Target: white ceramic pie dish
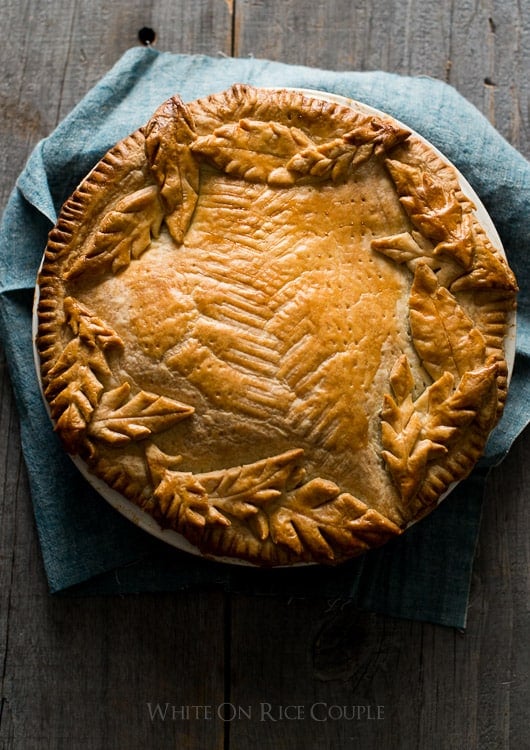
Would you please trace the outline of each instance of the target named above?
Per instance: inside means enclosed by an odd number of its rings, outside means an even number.
[[[117,511],[130,521],[151,535],[180,550],[198,556],[211,558],[225,563],[255,567],[253,563],[234,558],[206,555],[179,533],[170,529],[164,529],[147,513],[142,510],[89,471],[85,462],[77,456],[71,456],[73,462],[92,487]],[[474,204],[476,217],[482,225],[494,246],[504,254],[501,241],[494,224],[478,196],[464,177],[438,149],[420,135],[413,131],[414,135],[429,145],[445,162],[450,164],[456,170],[462,191]],[[293,89],[315,98],[319,98],[353,108],[365,113],[383,117],[388,116],[383,112],[364,104],[345,97],[315,90],[301,89]],[[516,317],[514,311],[506,338],[506,359],[508,366],[508,378],[510,378],[513,368],[515,352]],[[33,338],[36,369],[40,385],[40,363],[36,345],[37,325],[37,309],[39,301],[39,289],[37,285],[35,293],[33,324]],[[450,493],[452,487],[441,497],[440,502]],[[43,400],[49,414],[47,402],[43,394]],[[298,565],[313,565],[316,563],[298,563]]]

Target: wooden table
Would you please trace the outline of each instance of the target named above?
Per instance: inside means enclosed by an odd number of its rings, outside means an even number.
[[[467,632],[357,612],[350,606],[323,600],[299,601],[224,595],[218,591],[105,598],[59,598],[49,596],[42,567],[8,375],[4,364],[1,373],[0,458],[3,479],[0,512],[2,684],[0,747],[19,750],[111,748],[115,750],[316,748],[530,749],[528,721],[530,661],[528,459],[530,432],[525,433],[490,481],[475,567]],[[530,7],[527,0],[457,0],[428,3],[417,0],[164,0],[156,1],[2,0],[1,95],[2,208],[33,145],[53,128],[128,48],[137,44],[141,27],[155,29],[157,48],[177,52],[260,57],[333,69],[382,70],[431,76],[447,81],[482,110],[512,144],[529,156]],[[156,713],[155,705],[168,706],[166,714]]]

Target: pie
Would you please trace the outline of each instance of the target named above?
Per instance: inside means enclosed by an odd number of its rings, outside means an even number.
[[[162,527],[179,533],[202,554],[266,566],[305,563],[337,564],[400,535],[409,525],[433,510],[451,487],[471,472],[501,415],[508,388],[505,342],[514,313],[518,285],[500,249],[493,245],[453,167],[422,138],[388,116],[299,91],[261,89],[238,84],[229,90],[185,104],[177,95],[161,105],[146,125],[113,146],[65,203],[47,244],[39,279],[37,346],[42,386],[54,426],[67,452],[80,458],[92,474],[133,503]]]

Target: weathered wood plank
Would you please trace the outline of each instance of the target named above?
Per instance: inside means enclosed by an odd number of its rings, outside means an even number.
[[[304,2],[293,0],[239,0],[237,7],[235,43],[236,54],[270,58],[295,63],[340,70],[350,69],[365,70],[383,69],[399,73],[425,74],[445,78],[449,56],[453,19],[452,3],[427,4],[415,0],[366,3],[361,0],[343,0]]]
[[[479,747],[523,747],[529,743],[528,722],[530,659],[530,538],[528,533],[530,518],[528,499],[530,475],[528,461],[530,442],[529,429],[518,440],[505,462],[493,473],[485,506],[480,543],[475,569],[477,578],[474,589],[471,607],[470,635],[472,626],[478,635],[477,711],[481,719],[479,741]]]
[[[17,417],[3,359],[0,372],[0,470],[3,476],[0,509],[0,636],[2,652],[0,746],[7,749],[46,748],[123,748],[224,747],[224,725],[214,722],[171,720],[172,706],[192,705],[217,704],[223,702],[225,647],[222,624],[225,601],[220,593],[181,595],[66,599],[48,596],[34,525],[25,470],[20,447]],[[4,39],[0,53],[3,74],[0,83],[3,126],[0,135],[0,149],[3,172],[0,194],[2,208],[32,147],[56,125],[128,47],[138,44],[137,33],[142,26],[153,26],[166,48],[187,52],[231,52],[231,16],[225,4],[194,0],[181,3],[101,2],[7,2],[2,3]],[[148,704],[170,704],[168,713],[151,720]]]
[[[185,53],[231,54],[232,17],[227,3],[207,0],[185,0],[179,3],[130,1],[117,3],[99,0],[88,3],[59,0],[43,3],[5,0],[2,4],[2,23],[5,31],[1,53],[3,74],[0,80],[0,101],[3,119],[2,138],[2,162],[6,167],[0,197],[2,206],[31,148],[38,139],[48,134],[82,97],[112,66],[127,49],[139,44],[138,31],[147,25],[157,33],[156,45],[161,49]]]
[[[529,120],[530,116],[528,106],[530,91],[530,82],[528,76],[528,50],[530,42],[530,15],[528,3],[505,3],[494,0],[486,0],[478,5],[468,1],[454,4],[450,37],[450,66],[447,80],[481,110],[498,130],[517,148],[528,157],[530,153]]]

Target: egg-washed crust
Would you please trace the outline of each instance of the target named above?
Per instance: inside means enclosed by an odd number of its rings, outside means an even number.
[[[81,456],[93,473],[167,527],[179,532],[204,554],[242,559],[264,566],[306,562],[336,564],[386,542],[434,508],[448,488],[471,472],[502,412],[508,388],[504,344],[518,289],[512,272],[480,224],[453,168],[422,140],[393,120],[303,93],[238,86],[186,105],[176,96],[161,105],[148,124],[111,148],[66,202],[48,242],[39,279],[37,344],[43,389],[56,430],[67,452]]]

